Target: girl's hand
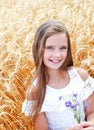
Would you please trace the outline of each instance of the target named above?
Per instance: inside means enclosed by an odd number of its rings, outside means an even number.
[[[94,123],[87,121],[88,122],[83,122],[79,124],[83,127],[84,128],[80,130],[94,130]]]
[[[68,129],[66,130],[94,130],[94,123],[87,121],[89,122],[81,122],[80,124],[74,125]]]
[[[77,124],[75,125],[74,125],[68,129],[66,130],[82,130],[83,129],[83,125]]]

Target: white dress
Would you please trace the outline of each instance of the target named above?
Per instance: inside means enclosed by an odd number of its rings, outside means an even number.
[[[71,127],[73,124],[77,124],[79,119],[80,121],[84,121],[85,119],[84,107],[83,101],[86,99],[93,93],[94,89],[94,80],[93,78],[89,76],[87,80],[85,82],[83,81],[75,68],[68,70],[68,72],[70,77],[70,81],[68,85],[64,88],[60,89],[55,89],[51,87],[48,84],[46,87],[46,93],[44,101],[40,112],[45,112],[46,117],[48,122],[48,129],[51,130],[66,130],[66,129]],[[27,116],[31,116],[32,104],[34,101],[29,101],[25,100],[23,103],[22,108],[22,113],[23,113]],[[87,102],[85,105],[89,105]],[[34,86],[36,83],[37,82],[34,82]],[[78,116],[78,120],[77,119]]]

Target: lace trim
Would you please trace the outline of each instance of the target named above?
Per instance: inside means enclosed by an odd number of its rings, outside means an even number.
[[[78,74],[76,69],[74,68],[70,69],[72,70],[68,70],[70,77],[71,78],[73,78],[77,76]]]
[[[85,100],[93,93],[94,89],[94,79],[93,78],[89,76],[84,85],[82,91],[82,95],[81,95],[83,100]]]
[[[36,101],[31,101],[25,100],[22,105],[22,113],[26,115],[24,116],[31,116],[32,114],[32,106],[35,102]]]

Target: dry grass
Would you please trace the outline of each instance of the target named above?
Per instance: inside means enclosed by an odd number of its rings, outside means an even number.
[[[52,18],[61,20],[66,26],[69,30],[72,44],[72,50],[73,58],[75,65],[86,69],[93,78],[94,76],[94,2],[91,0],[78,0],[80,1],[74,0],[40,0],[34,1],[36,0],[0,0],[0,78],[0,130],[33,130],[32,124],[30,120],[21,113],[21,106],[24,99],[25,93],[26,88],[31,84],[32,78],[32,74],[34,67],[31,50],[33,41],[34,34],[36,30],[36,29],[40,24],[42,22],[46,20],[47,19]]]

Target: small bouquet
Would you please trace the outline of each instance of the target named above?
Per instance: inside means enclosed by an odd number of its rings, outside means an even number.
[[[65,102],[65,106],[70,108],[73,112],[74,113],[74,117],[77,121],[79,124],[81,122],[81,118],[80,114],[81,114],[80,104],[78,100],[77,99],[78,94],[77,96],[77,94],[73,94],[71,97],[71,100]]]

